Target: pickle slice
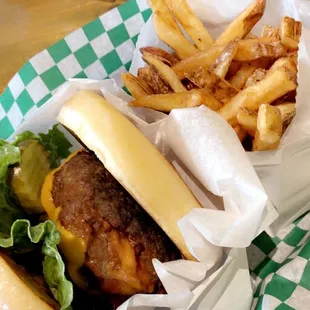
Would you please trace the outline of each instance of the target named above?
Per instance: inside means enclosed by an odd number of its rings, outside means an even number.
[[[42,213],[44,210],[41,204],[41,189],[46,177],[50,171],[50,165],[49,154],[39,142],[35,140],[29,140],[20,146],[21,152],[21,161],[20,165],[12,167],[10,173],[10,185],[15,194],[18,201],[23,208],[29,213]]]

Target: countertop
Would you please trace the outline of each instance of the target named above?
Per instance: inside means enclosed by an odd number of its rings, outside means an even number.
[[[81,27],[110,9],[125,2],[127,0],[0,0],[0,95],[12,77],[27,60],[40,51],[48,47],[76,29]]]

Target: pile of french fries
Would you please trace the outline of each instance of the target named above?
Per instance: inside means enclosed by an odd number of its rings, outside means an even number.
[[[260,151],[276,149],[284,132],[289,125],[296,113],[297,63],[298,44],[301,34],[302,24],[289,17],[283,17],[281,23],[278,28],[267,25],[263,27],[260,37],[253,35],[251,30],[264,14],[266,0],[256,0],[231,22],[224,32],[215,41],[195,14],[194,14],[185,0],[149,0],[150,5],[153,10],[153,21],[158,37],[175,51],[171,54],[157,47],[145,47],[140,49],[146,67],[140,68],[136,77],[129,73],[124,73],[122,77],[125,85],[134,98],[130,105],[136,107],[145,107],[169,113],[172,109],[192,107],[204,105],[220,114],[232,127],[247,150]],[[190,39],[185,36],[180,27],[181,26]]]

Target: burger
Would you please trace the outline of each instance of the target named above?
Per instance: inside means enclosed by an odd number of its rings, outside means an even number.
[[[153,267],[152,260],[156,258],[163,262],[181,259],[195,260],[186,245],[178,226],[178,221],[195,207],[200,207],[199,203],[174,169],[164,157],[128,119],[98,94],[88,91],[79,91],[63,105],[57,120],[80,142],[82,148],[71,154],[55,169],[44,169],[44,179],[36,172],[40,179],[40,200],[37,204],[46,214],[48,223],[55,226],[54,236],[59,235],[59,249],[65,265],[67,278],[65,280],[73,283],[73,309],[84,309],[83,300],[101,300],[100,308],[115,308],[131,296],[138,293],[152,294],[166,292],[160,282]],[[66,299],[66,292],[54,293],[60,287],[61,282],[54,281],[44,273],[47,284],[55,300],[51,299],[45,284],[39,285],[37,280],[34,285],[21,274],[26,274],[27,267],[22,267],[12,260],[16,255],[0,252],[0,283],[11,283],[21,295],[32,301],[32,309],[50,309],[64,307],[61,300]],[[0,304],[7,304],[10,309],[20,309],[21,305],[11,296],[9,284],[0,286]],[[8,183],[12,191],[17,188],[14,179],[23,165],[23,161],[8,168],[14,171],[9,173]],[[34,198],[31,202],[17,190],[16,201],[20,206],[33,211]],[[43,269],[53,274],[53,263]],[[89,299],[80,298],[81,302],[74,303],[81,296],[90,296]],[[35,142],[44,146],[44,138]],[[36,158],[36,169],[40,166]],[[45,246],[51,243],[43,240]],[[89,303],[87,309],[93,309]],[[51,253],[45,250],[46,256]],[[53,240],[50,234],[48,240]],[[54,275],[58,276],[56,268]],[[38,303],[44,303],[45,308]]]

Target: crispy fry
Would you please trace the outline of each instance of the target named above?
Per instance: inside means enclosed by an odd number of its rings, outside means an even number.
[[[260,151],[276,149],[279,145],[282,134],[283,129],[280,110],[277,107],[266,104],[262,104],[259,109],[258,113],[257,122],[257,129],[253,145],[253,151]]]
[[[174,24],[170,23],[169,21],[163,13],[157,10],[153,17],[153,21],[156,32],[159,38],[168,45],[174,49],[179,58],[183,59],[192,55],[198,52],[198,50],[192,43],[187,40],[183,34],[179,32],[179,28],[176,28]]]
[[[237,72],[241,69],[242,63],[238,62],[232,61],[230,66],[226,75],[226,79],[228,80],[237,74]]]
[[[301,35],[302,27],[302,26],[301,22],[297,21],[296,21],[292,18],[285,16],[284,18],[283,16],[280,26],[280,35],[282,44],[286,47],[293,50],[298,48],[299,40]]]
[[[179,92],[186,91],[186,89],[178,78],[177,76],[172,69],[172,68],[165,64],[155,57],[145,52],[144,52],[143,56],[143,60],[148,64],[152,66],[155,68],[160,77],[165,81],[167,85],[169,85],[174,92]]]
[[[228,121],[233,122],[240,108],[243,107],[253,111],[258,110],[260,105],[264,103],[268,104],[292,90],[296,89],[297,86],[296,81],[296,75],[286,68],[285,67],[281,67],[276,70],[270,74],[269,73],[259,82],[249,87],[244,89],[240,92],[218,111],[223,118]]]
[[[254,39],[258,38],[258,36],[251,33],[248,33],[245,37],[245,39]]]
[[[237,120],[240,125],[252,136],[256,135],[255,134],[256,129],[257,125],[257,113],[246,109],[240,108],[237,115]]]
[[[202,23],[193,12],[185,0],[165,0],[166,3],[175,16],[189,36],[190,36],[196,45],[200,50],[204,50],[210,47],[213,43],[213,39],[207,30]]]
[[[155,47],[148,46],[140,48],[140,50],[141,54],[145,53],[145,52],[157,58],[158,59],[171,67],[175,65],[179,62],[179,60],[176,55],[169,54],[169,53],[160,48],[156,47]]]
[[[259,68],[260,69],[256,69],[253,73],[248,79],[245,85],[245,89],[246,88],[253,85],[262,80],[265,76],[267,72],[267,70]]]
[[[297,68],[298,64],[298,55],[297,51],[292,51],[288,53],[287,57],[294,61],[294,62]]]
[[[156,70],[151,67],[147,67],[143,68],[138,69],[138,78],[142,84],[143,86],[144,84],[143,83],[147,84],[150,89],[151,89],[153,94],[160,94],[171,93],[171,90],[164,82],[160,77],[156,71]]]
[[[180,33],[181,33],[181,31],[176,21],[170,11],[165,1],[163,0],[148,0],[148,3],[149,5],[152,9],[154,13],[157,12],[161,12],[162,14],[162,16],[164,16],[168,23],[174,26],[175,30],[176,31]]]
[[[260,59],[247,63],[242,63],[242,64],[238,72],[228,80],[230,84],[234,87],[238,89],[242,89],[244,86],[248,78],[253,74],[256,69],[260,68],[264,68],[266,67],[268,63],[268,59]]]
[[[281,118],[283,123],[288,122],[286,121],[292,120],[292,119],[296,114],[296,105],[295,103],[285,102],[285,103],[278,105],[277,106],[281,113]]]
[[[199,52],[187,58],[182,60],[176,64],[173,68],[174,71],[180,79],[184,79],[186,74],[189,74],[194,72],[200,67],[205,67],[207,68],[211,66],[219,55],[223,50],[226,46],[225,44],[220,44],[222,45],[215,45],[208,49],[204,51]]]
[[[215,61],[210,70],[215,73],[222,78],[225,78],[226,75],[233,59],[236,53],[238,47],[237,42],[237,40],[233,40],[235,41],[230,42],[220,54]]]
[[[287,52],[285,48],[280,41],[274,38],[266,37],[260,37],[262,38],[247,40],[240,40],[238,44],[238,48],[234,58],[235,61],[239,61],[243,62],[250,61],[261,58],[265,57],[266,58],[277,58],[281,57],[286,56]]]
[[[128,105],[138,107],[145,107],[165,112],[169,112],[173,109],[192,107],[196,107],[203,104],[216,111],[222,104],[214,98],[210,93],[203,89],[195,89],[193,90],[170,94],[148,95],[150,96],[141,97],[133,101]]]
[[[233,128],[235,131],[240,141],[243,142],[247,135],[247,131],[241,126],[240,125],[237,125],[233,126]]]
[[[225,80],[221,78],[209,70],[201,67],[193,74],[188,74],[186,77],[196,85],[201,88],[205,88],[218,100],[224,103],[228,102],[228,101],[238,93],[238,90],[233,87]]]
[[[150,94],[143,86],[136,77],[129,73],[122,73],[122,75],[121,76],[124,83],[124,84],[134,98],[136,98],[136,99]]]
[[[267,74],[267,75],[272,74],[272,73],[280,68],[287,68],[287,69],[295,74],[297,74],[297,68],[296,64],[292,58],[288,57],[283,57],[278,59],[274,62],[274,63],[270,68]]]
[[[226,43],[226,44],[237,37],[243,39],[251,30],[260,19],[263,15],[265,8],[266,4],[266,0],[256,0],[251,4],[239,15],[233,20],[222,34],[216,39],[216,44]]]
[[[279,28],[274,27],[269,25],[264,25],[262,31],[262,37],[270,37],[275,38],[279,40],[280,40],[280,37]]]

